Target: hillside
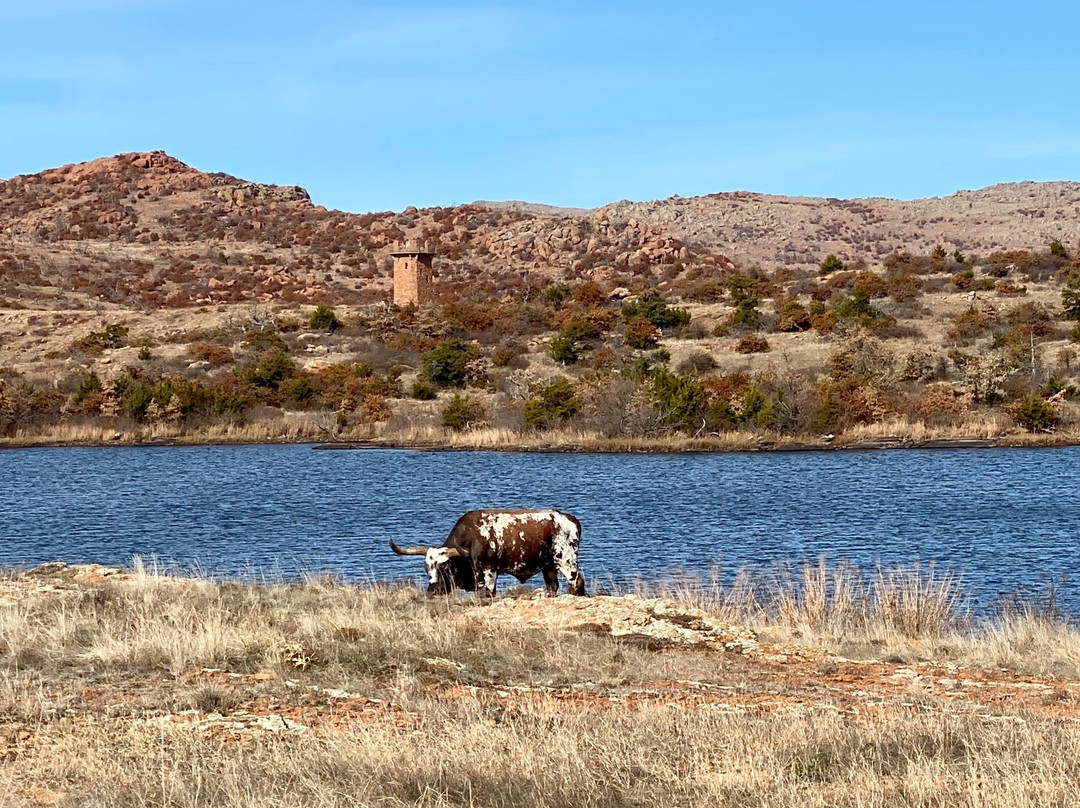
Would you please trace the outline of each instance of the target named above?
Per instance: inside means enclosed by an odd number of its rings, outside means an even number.
[[[199,401],[173,405],[168,433],[200,430],[227,415],[230,427],[289,416],[310,423],[282,436],[393,437],[444,441],[439,414],[457,386],[471,387],[463,424],[493,426],[520,435],[565,428],[608,438],[660,437],[670,433],[806,435],[902,420],[934,429],[1002,434],[1001,407],[1033,393],[1054,397],[1068,386],[1074,362],[1061,290],[1076,277],[1075,247],[1080,239],[1080,183],[1017,183],[915,201],[810,199],[738,192],[640,203],[623,201],[588,211],[512,201],[362,215],[326,210],[300,188],[254,184],[225,174],[200,172],[161,152],[110,157],[0,181],[0,369],[0,432],[25,439],[66,424],[134,435],[167,411],[175,380],[197,385]],[[389,307],[392,248],[414,238],[436,251],[436,309],[399,312]],[[667,365],[679,381],[692,374],[696,404],[672,416],[672,401],[658,401],[655,368]],[[834,357],[854,339],[864,365],[886,356],[886,366],[836,377]],[[457,376],[432,380],[429,352],[455,338]],[[573,406],[561,408],[540,394],[559,375],[576,384]],[[334,308],[340,328],[312,328],[308,321],[317,303]],[[1057,427],[1068,425],[1068,404],[1058,395]],[[747,395],[772,402],[751,412],[744,404]],[[538,395],[546,411],[525,412]],[[259,368],[270,353],[279,368]]]

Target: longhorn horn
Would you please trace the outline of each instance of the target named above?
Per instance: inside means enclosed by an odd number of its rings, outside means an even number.
[[[468,551],[460,548],[448,548],[446,552],[446,557],[449,559],[466,556],[469,554]]]
[[[425,555],[429,548],[422,546],[402,548],[396,545],[394,541],[390,538],[389,545],[393,552],[399,555]]]

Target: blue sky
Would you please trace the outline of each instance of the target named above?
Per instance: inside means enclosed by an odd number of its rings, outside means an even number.
[[[1079,7],[1063,2],[750,3],[568,2],[529,3],[134,0],[3,0],[0,4],[0,178],[121,152],[161,149],[204,171],[223,171],[254,181],[303,185],[320,205],[359,212],[505,198],[590,207],[625,198],[640,200],[738,190],[822,196],[931,197],[1005,181],[1080,179],[1080,51],[1075,46]]]

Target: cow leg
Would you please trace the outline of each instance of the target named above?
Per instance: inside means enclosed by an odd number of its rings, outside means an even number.
[[[497,574],[495,570],[487,569],[481,569],[477,578],[478,590],[483,597],[493,598],[496,590]]]
[[[557,596],[559,592],[558,572],[556,566],[551,566],[544,569],[542,574],[545,583],[546,591],[549,596]]]

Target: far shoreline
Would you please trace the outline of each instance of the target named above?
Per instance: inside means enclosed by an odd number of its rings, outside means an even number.
[[[964,436],[918,438],[896,435],[845,438],[842,434],[833,439],[814,442],[783,436],[757,437],[742,435],[702,438],[607,439],[600,438],[560,441],[527,440],[511,441],[445,441],[374,438],[320,440],[311,435],[271,438],[185,435],[144,437],[117,432],[106,438],[16,438],[0,440],[0,450],[47,448],[181,448],[222,446],[307,446],[320,451],[389,450],[432,452],[495,452],[529,454],[695,454],[849,452],[920,450],[1069,448],[1080,446],[1080,436],[1060,433],[1024,433],[996,436]]]

